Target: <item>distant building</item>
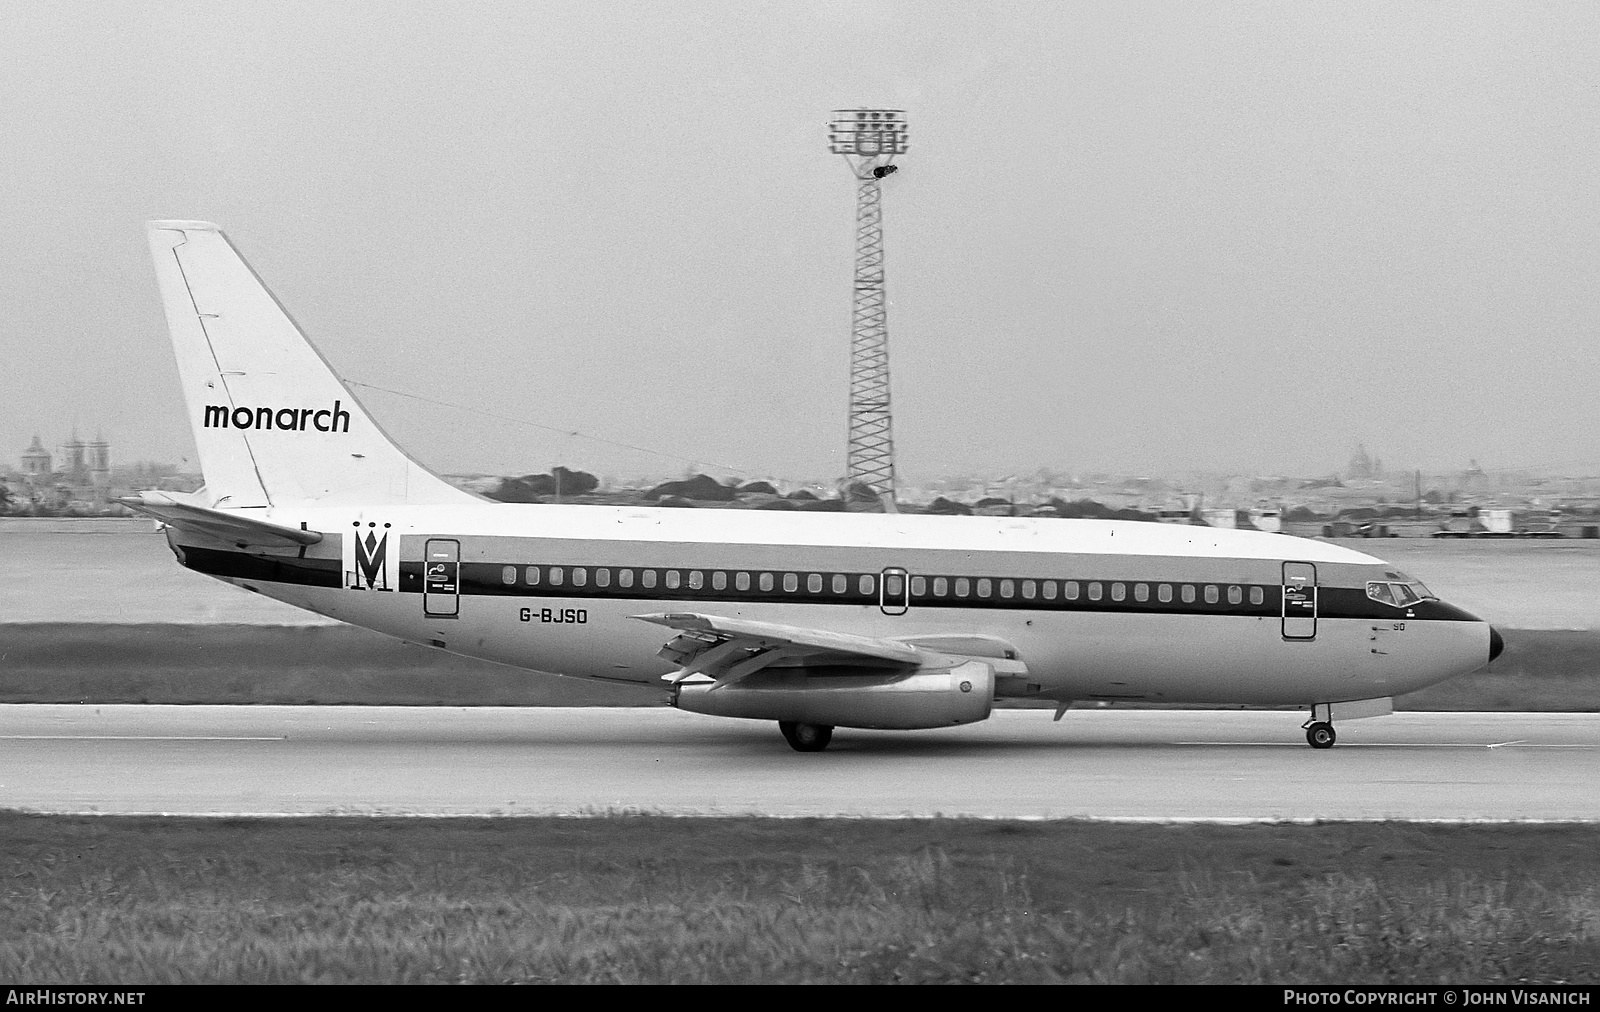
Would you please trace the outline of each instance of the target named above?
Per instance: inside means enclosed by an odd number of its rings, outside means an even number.
[[[1384,471],[1381,459],[1369,455],[1364,446],[1358,443],[1356,450],[1353,454],[1347,467],[1346,477],[1355,480],[1369,480],[1382,478]]]
[[[13,478],[14,492],[23,492],[36,502],[52,505],[64,505],[73,501],[102,503],[108,498],[112,481],[110,442],[100,433],[91,441],[82,440],[75,430],[54,455],[47,450],[38,434],[21,455],[21,469]]]
[[[86,444],[87,467],[91,483],[97,489],[103,491],[111,485],[110,445],[101,432],[97,431],[96,439]]]
[[[62,456],[63,462],[62,473],[70,475],[80,473],[87,473],[86,460],[86,451],[87,445],[79,437],[75,428],[71,437],[62,447]]]
[[[52,461],[51,455],[43,446],[39,436],[36,432],[30,445],[22,454],[22,474],[30,479],[48,476],[53,473],[51,465]]]
[[[82,440],[75,429],[70,438],[62,447],[62,465],[60,470],[64,483],[75,489],[92,489],[102,491],[110,486],[110,445],[101,432],[91,441]]]

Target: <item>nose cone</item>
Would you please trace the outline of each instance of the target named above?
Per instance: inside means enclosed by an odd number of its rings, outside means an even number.
[[[1489,660],[1491,663],[1504,651],[1504,641],[1500,633],[1491,626],[1490,631]]]

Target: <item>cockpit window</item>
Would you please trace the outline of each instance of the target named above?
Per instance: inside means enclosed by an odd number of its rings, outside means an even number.
[[[1394,593],[1396,605],[1400,607],[1408,607],[1419,602],[1423,599],[1409,586],[1405,584],[1391,584],[1391,588]]]
[[[1413,580],[1409,582],[1368,582],[1367,587],[1367,596],[1372,600],[1398,608],[1410,607],[1426,599],[1433,599],[1434,595],[1420,582]]]

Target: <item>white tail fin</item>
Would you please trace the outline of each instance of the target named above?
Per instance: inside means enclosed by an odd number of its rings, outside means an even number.
[[[476,497],[452,487],[409,458],[382,432],[216,225],[204,222],[158,221],[149,223],[149,239],[210,504],[230,508],[312,503],[331,505],[475,502]]]

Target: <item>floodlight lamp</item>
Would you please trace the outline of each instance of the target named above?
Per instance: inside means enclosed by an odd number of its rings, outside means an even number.
[[[890,157],[903,153],[909,148],[905,112],[901,110],[871,109],[851,110],[835,110],[829,124],[829,140],[832,153],[865,158]]]

